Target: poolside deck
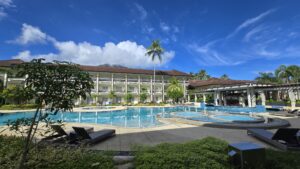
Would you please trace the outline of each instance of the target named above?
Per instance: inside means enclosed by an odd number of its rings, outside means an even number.
[[[258,143],[264,146],[269,147],[270,146],[252,137],[247,135],[246,130],[229,129],[215,128],[199,126],[195,126],[184,124],[171,124],[166,126],[149,129],[133,129],[119,128],[115,128],[117,133],[116,137],[111,138],[105,141],[95,145],[91,147],[91,149],[98,150],[124,151],[130,151],[132,146],[137,144],[142,145],[154,145],[162,143],[181,143],[210,136],[222,139],[227,141],[230,143],[245,141]],[[295,127],[300,128],[300,118],[287,119],[291,123],[291,127]],[[95,129],[100,129],[102,128],[97,126]]]

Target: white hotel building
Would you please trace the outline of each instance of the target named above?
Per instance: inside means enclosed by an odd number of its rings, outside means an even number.
[[[81,70],[89,72],[94,82],[95,86],[92,92],[92,97],[86,100],[87,103],[96,103],[105,104],[110,101],[109,96],[110,91],[112,91],[116,94],[115,103],[121,103],[125,102],[125,95],[130,92],[133,96],[132,103],[138,103],[139,101],[142,88],[146,89],[146,92],[148,96],[146,101],[149,102],[153,101],[157,102],[161,102],[168,101],[166,93],[170,78],[174,77],[179,80],[184,90],[184,99],[187,100],[187,90],[188,82],[190,75],[186,73],[175,70],[166,71],[156,70],[156,76],[154,82],[153,75],[153,70],[139,69],[133,69],[124,67],[116,66],[88,66],[80,65]],[[9,75],[7,72],[3,71],[0,74],[0,79],[3,80],[4,86],[7,86],[11,84],[19,84],[24,82],[25,77],[17,78],[12,75]],[[14,59],[16,60],[0,60],[0,68],[5,69],[10,69],[14,65],[23,63],[23,60]]]

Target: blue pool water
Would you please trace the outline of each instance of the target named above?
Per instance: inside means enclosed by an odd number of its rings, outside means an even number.
[[[247,117],[231,114],[232,117],[224,116],[225,117],[220,116],[225,114],[219,111],[212,110],[208,111],[204,111],[200,108],[194,107],[187,107],[180,106],[182,107],[158,108],[129,108],[126,110],[112,111],[98,112],[94,111],[86,112],[60,112],[56,115],[50,115],[51,120],[63,120],[64,122],[87,123],[97,124],[101,124],[124,127],[143,128],[152,127],[162,125],[157,119],[157,114],[164,118],[168,118],[173,116],[174,112],[177,112],[176,116],[181,116],[185,118],[191,118],[197,120],[211,122],[219,122],[223,121],[222,118],[232,118],[240,120]],[[8,114],[0,113],[0,125],[5,125],[8,120],[15,120],[19,118],[26,117],[32,117],[34,112],[20,112],[16,113],[10,113]],[[211,117],[219,115],[220,118],[213,118]]]

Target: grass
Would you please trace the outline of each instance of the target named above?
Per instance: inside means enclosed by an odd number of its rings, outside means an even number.
[[[35,104],[6,104],[8,105],[4,105],[0,106],[0,110],[15,110],[30,109],[35,109],[37,105]]]

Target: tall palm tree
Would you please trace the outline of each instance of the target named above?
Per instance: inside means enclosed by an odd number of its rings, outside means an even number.
[[[199,71],[200,72],[196,74],[196,79],[199,80],[206,80],[210,78],[210,75],[207,74],[206,70],[202,69]]]
[[[161,63],[162,61],[162,55],[164,51],[165,50],[161,47],[160,42],[159,40],[154,40],[151,45],[147,48],[146,55],[151,57],[151,58],[154,63],[154,72],[153,77],[154,81],[153,86],[154,86],[152,92],[152,99],[154,102],[155,98],[154,96],[153,98],[155,87],[155,61],[157,57]]]
[[[287,66],[283,65],[280,65],[275,71],[275,75],[279,82],[282,83],[288,83],[289,81],[287,70]]]
[[[300,78],[300,67],[296,65],[291,65],[287,67],[286,71],[288,76],[289,82],[295,83],[299,82]]]
[[[276,82],[276,78],[275,78],[273,73],[269,72],[259,72],[259,76],[255,78],[257,79],[254,79],[261,83],[274,83]]]
[[[221,79],[228,80],[229,78],[230,77],[226,74],[224,74],[219,78]]]

